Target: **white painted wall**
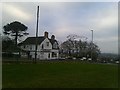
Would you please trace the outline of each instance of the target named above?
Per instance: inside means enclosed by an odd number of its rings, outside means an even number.
[[[35,45],[26,45],[24,46],[24,45],[20,47],[24,50],[28,50],[33,51],[35,50]],[[24,47],[25,47],[25,48],[24,49]]]
[[[52,45],[48,39],[47,37],[41,44],[39,49],[42,49],[42,43],[44,45],[44,49],[52,49]],[[49,46],[47,46],[47,42],[49,42]]]

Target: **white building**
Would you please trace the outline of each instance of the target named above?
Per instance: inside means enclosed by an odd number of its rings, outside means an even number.
[[[23,51],[24,51],[26,52],[21,52],[21,56],[24,57],[26,56],[31,58],[34,59],[35,57],[35,51],[36,39],[37,41],[37,59],[41,60],[50,59],[58,59],[59,57],[59,49],[57,40],[55,40],[55,36],[53,35],[52,34],[51,38],[52,39],[48,38],[48,32],[46,32],[45,31],[44,36],[39,37],[35,38],[37,37],[28,37],[26,40],[19,44],[19,45]]]

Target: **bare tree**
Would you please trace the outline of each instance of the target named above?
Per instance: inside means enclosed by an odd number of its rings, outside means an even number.
[[[92,45],[91,41],[90,43],[85,40],[80,40],[82,39],[77,35],[71,35],[67,36],[68,40],[64,41],[61,45],[61,51],[63,52],[61,52],[64,56],[71,57],[80,57],[78,58],[84,57],[91,58],[91,54],[90,56],[92,50],[93,54],[94,57],[92,58],[96,59],[98,56],[100,52],[100,51],[99,47],[95,44],[93,42],[93,46],[91,49],[91,43]],[[80,39],[78,39],[79,37]]]

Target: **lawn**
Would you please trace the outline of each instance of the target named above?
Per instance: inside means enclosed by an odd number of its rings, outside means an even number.
[[[2,74],[3,76],[3,88],[117,88],[118,86],[118,67],[117,65],[101,64],[82,63],[80,62],[42,62],[40,63],[40,62],[36,64],[3,64]]]

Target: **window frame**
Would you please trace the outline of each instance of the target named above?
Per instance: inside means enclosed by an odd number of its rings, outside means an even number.
[[[46,46],[49,46],[49,42],[46,42]]]

